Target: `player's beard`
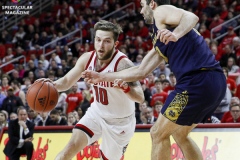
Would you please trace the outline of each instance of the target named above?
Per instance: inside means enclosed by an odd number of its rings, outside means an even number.
[[[100,61],[101,60],[107,60],[112,56],[114,49],[114,45],[113,48],[106,52],[106,53],[103,57],[99,57],[97,53],[97,56]]]
[[[153,24],[153,13],[152,9],[148,6],[145,7],[147,7],[146,12],[145,16],[144,14],[145,19],[145,23],[148,24]]]

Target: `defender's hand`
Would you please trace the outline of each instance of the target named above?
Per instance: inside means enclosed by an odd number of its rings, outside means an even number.
[[[165,43],[166,46],[170,41],[175,42],[178,40],[178,37],[175,35],[176,34],[166,29],[161,29],[163,30],[158,30],[157,38],[163,43]]]
[[[82,72],[82,75],[81,75],[85,82],[90,83],[98,83],[103,81],[103,79],[101,75],[101,74],[98,73],[93,71],[88,70],[84,70],[86,71]]]

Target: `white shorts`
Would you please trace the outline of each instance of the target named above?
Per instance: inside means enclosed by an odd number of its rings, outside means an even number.
[[[136,124],[135,113],[130,116],[125,118],[115,119],[105,119],[101,118],[98,114],[94,112],[94,110],[90,107],[86,113],[80,120],[76,125],[75,128],[80,129],[87,135],[88,139],[88,146],[101,138],[102,138],[102,142],[100,145],[100,147],[103,159],[116,160],[120,160],[123,155],[130,140],[134,134]]]

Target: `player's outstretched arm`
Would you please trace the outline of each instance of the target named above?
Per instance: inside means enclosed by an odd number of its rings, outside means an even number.
[[[154,48],[152,50],[147,53],[142,62],[139,66],[137,66],[122,70],[123,71],[108,73],[98,73],[91,71],[90,71],[87,70],[83,72],[82,77],[86,79],[84,80],[90,83],[95,83],[103,81],[109,81],[113,82],[116,79],[122,79],[123,81],[130,82],[136,81],[144,78],[151,72],[156,68],[157,68],[161,61],[163,60],[161,56],[156,52]]]
[[[157,7],[155,12],[154,13],[154,18],[157,26],[160,30],[158,33],[158,37],[160,40],[162,42],[166,44],[170,41],[176,42],[176,41],[187,33],[192,29],[193,29],[199,20],[199,19],[196,15],[192,13],[176,7],[171,5],[164,5]],[[168,25],[172,27],[177,27],[171,32],[166,29],[162,29],[161,25],[164,24]]]
[[[123,81],[120,79],[115,79],[114,82],[114,84],[118,84],[118,87],[120,84],[120,86],[128,97],[132,100],[138,103],[142,103],[144,100],[145,99],[143,91],[141,85],[139,81],[129,82],[127,83]],[[117,71],[121,71],[128,68],[133,67],[135,67],[134,66],[133,62],[126,58],[123,59],[122,58],[118,65],[117,70]]]

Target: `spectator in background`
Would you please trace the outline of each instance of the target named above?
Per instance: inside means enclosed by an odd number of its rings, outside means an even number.
[[[224,114],[225,113],[229,111],[229,109],[231,101],[232,95],[230,89],[227,87],[225,96],[217,108],[214,112],[213,116],[214,116],[220,120],[221,120]]]
[[[30,79],[26,77],[26,78],[23,79],[24,84],[24,88],[22,89],[26,96],[28,88],[30,87],[32,83],[31,83]]]
[[[6,29],[2,31],[0,37],[0,41],[1,41],[6,44],[8,44],[12,43],[12,38],[13,40],[12,34],[10,34],[8,30],[7,31]]]
[[[92,97],[90,91],[86,89],[87,90],[83,90],[82,93],[84,98],[82,103],[81,103],[80,107],[77,107],[77,112],[79,109],[79,115],[80,117],[84,116],[87,110],[90,106],[91,105],[91,101]],[[81,115],[80,113],[81,110]]]
[[[3,100],[2,109],[8,112],[9,116],[11,114],[9,113],[15,112],[13,113],[17,113],[17,111],[18,107],[23,106],[24,106],[22,100],[17,96],[15,96],[13,92],[14,92],[14,89],[11,87],[9,87],[7,91],[7,97]]]
[[[236,83],[233,79],[229,78],[228,73],[228,69],[225,67],[221,68],[223,69],[223,72],[226,77],[226,81],[227,85],[231,92],[232,96],[234,96],[236,92],[237,87]]]
[[[16,48],[16,52],[14,56],[13,57],[14,59],[20,56],[25,55],[27,54],[25,53],[24,52],[24,51],[21,46],[19,46]],[[16,62],[13,62],[17,64],[21,63],[20,59]]]
[[[46,59],[44,54],[41,54],[39,57],[39,61],[40,59],[43,63],[43,70],[47,71],[46,70],[48,69],[49,65],[49,61]]]
[[[209,28],[208,30],[206,26],[203,22],[200,26],[199,33],[205,38],[210,38],[210,33]]]
[[[60,9],[58,10],[57,15],[57,19],[61,19],[66,16],[67,17],[71,17],[69,16],[74,14],[74,8],[73,7],[68,5],[67,1],[64,1]]]
[[[170,84],[169,80],[165,79],[161,79],[163,80],[159,79],[161,80],[162,84],[163,91],[164,89],[165,91],[165,87],[166,89]],[[160,75],[160,77],[161,77],[161,76]]]
[[[36,125],[34,126],[39,126],[40,121],[42,121],[42,117],[38,114],[38,112],[32,109],[29,109],[28,112],[28,116],[31,122],[32,122]]]
[[[0,110],[2,110],[2,107],[3,101],[6,97],[6,95],[2,90],[2,86],[0,84]]]
[[[38,122],[38,126],[49,126],[53,123],[49,115],[48,114],[50,113],[46,112],[41,112],[40,115],[42,119]]]
[[[150,105],[152,108],[156,102],[159,101],[163,103],[164,104],[168,96],[168,95],[167,93],[163,91],[162,87],[162,83],[158,78],[155,82],[155,87],[156,88],[152,89],[152,97]]]
[[[235,73],[239,72],[239,67],[240,66],[236,65],[235,59],[233,57],[229,57],[228,60],[227,64],[228,72],[229,73]]]
[[[17,43],[21,43],[23,45],[23,40],[26,34],[26,32],[25,32],[23,27],[19,27],[19,29],[15,34],[13,38],[12,43],[15,43],[13,44]],[[17,45],[19,46],[23,47],[21,45]]]
[[[240,62],[239,64],[240,60],[240,38],[238,37],[234,37],[233,40],[232,44],[233,42],[233,47],[232,45],[235,54],[237,58],[237,62],[239,63],[237,63],[239,66]]]
[[[166,66],[166,62],[165,61],[161,61],[163,62],[160,62],[159,67],[154,70],[154,75],[157,77],[159,77],[161,73],[164,73],[165,74],[167,79],[168,79],[171,72],[169,68]]]
[[[129,22],[128,25],[126,33],[126,37],[130,39],[134,39],[136,36],[137,35],[136,30],[134,26],[134,23],[133,22]]]
[[[7,51],[6,55],[2,60],[3,63],[8,61],[5,60],[7,59],[11,60],[14,56],[13,53],[13,49],[12,48],[8,48]]]
[[[53,109],[50,113],[50,117],[52,121],[51,125],[68,125],[67,121],[65,119],[61,117],[59,111],[55,109]]]
[[[152,71],[151,73],[149,73],[147,77],[148,81],[148,87],[152,92],[152,89],[155,85],[155,80],[157,80],[157,78]]]
[[[77,116],[74,114],[77,119],[78,116],[79,120],[85,115],[83,115],[83,111],[80,105],[78,108],[77,106],[76,112],[72,112],[75,113],[77,112]],[[89,105],[89,107],[90,107],[90,106]]]
[[[78,122],[76,118],[71,111],[69,114],[68,112],[68,119],[67,117],[68,122],[68,126],[75,126],[73,125],[77,124],[77,122]]]
[[[7,112],[0,111],[0,133],[1,131],[4,127],[8,127],[8,115],[6,114]]]
[[[82,94],[78,92],[78,85],[76,82],[71,88],[71,92],[67,95],[66,102],[67,102],[66,113],[67,115],[70,112],[74,111],[78,106],[80,106],[83,100],[83,98]]]
[[[54,61],[58,64],[56,65],[59,65],[61,64],[61,60],[59,56],[60,55],[55,54],[57,53],[53,53],[52,52],[51,57],[49,61],[51,66],[52,61]]]
[[[230,111],[231,117],[230,117],[227,119],[223,121],[220,122],[225,123],[240,123],[240,108],[239,104],[234,104],[230,106]]]
[[[55,108],[58,110],[62,110],[63,113],[66,114],[66,104],[67,106],[66,102],[67,94],[64,92],[63,92],[59,93],[59,95],[58,102]]]
[[[27,105],[26,104],[26,96],[24,92],[25,91],[22,91],[20,87],[21,87],[21,85],[17,80],[13,80],[15,81],[12,81],[11,85],[14,90],[14,95],[19,97],[22,101],[23,102],[23,106]]]
[[[36,79],[36,78],[33,71],[29,71],[31,72],[28,72],[28,77],[27,75],[28,79],[30,79],[31,83],[33,84]]]
[[[223,48],[227,45],[231,45],[230,46],[232,45],[232,41],[235,36],[236,38],[236,33],[234,32],[234,28],[231,26],[230,25],[227,29],[227,35],[225,36],[224,37],[220,44],[219,43],[219,47]]]
[[[146,107],[148,108],[144,108],[142,111],[142,115],[143,114],[147,121],[147,124],[154,124],[156,121],[158,119],[153,116],[153,111],[152,107]]]
[[[163,103],[160,101],[156,101],[153,107],[153,114],[155,118],[158,118],[158,116],[163,106]]]
[[[148,88],[146,82],[147,84],[147,80],[145,79],[143,80],[141,80],[140,83],[142,87],[144,93],[145,101],[147,101],[148,104],[150,104],[152,98],[152,94],[150,89]]]
[[[166,86],[168,87],[165,87],[163,91],[167,93],[169,95],[175,88],[176,83],[177,83],[175,75],[172,73],[170,73],[169,77],[170,83],[170,85]]]
[[[215,28],[213,31],[213,32],[215,36],[219,35],[221,32],[222,31],[222,26],[219,26],[221,24],[225,21],[221,19],[219,14],[217,14],[214,16],[213,21],[211,23],[209,27],[209,30],[212,30],[213,28]],[[219,27],[217,27],[218,25]],[[216,26],[217,28],[215,28]]]
[[[34,73],[36,69],[36,67],[34,62],[32,59],[28,61],[27,67],[24,73],[24,77],[28,77],[29,76],[29,72],[33,72]],[[38,63],[37,61],[36,63]]]
[[[234,58],[235,62],[237,61],[236,54],[233,53],[233,50],[229,44],[228,44],[222,49],[224,50],[224,54],[222,56],[220,60],[220,65],[223,67],[227,67],[228,59],[230,57]]]
[[[17,81],[22,84],[23,81],[21,77],[20,79],[20,75],[18,70],[14,69],[12,72],[11,77],[11,82],[10,83],[14,82],[12,81]]]
[[[137,35],[143,38],[144,39],[148,38],[149,36],[149,31],[147,27],[146,28],[145,24],[143,20],[139,20],[141,21],[138,21],[138,26]]]
[[[226,32],[229,27],[233,27],[233,28],[237,27],[238,23],[239,22],[235,19],[232,19],[234,16],[233,12],[229,11],[228,13],[227,20],[231,20],[230,19],[232,20],[224,25],[225,31]]]
[[[13,111],[10,115],[10,120],[14,120],[18,118],[18,115],[15,113]]]
[[[136,58],[136,62],[134,62],[134,65],[137,66],[141,64],[143,57],[142,55],[138,54]]]
[[[32,158],[33,153],[34,149],[32,141],[33,141],[34,125],[35,124],[27,120],[27,112],[25,108],[21,107],[17,110],[18,118],[9,122],[8,133],[9,140],[6,145],[4,149],[4,152],[6,156],[8,156],[10,160],[14,160],[19,159],[22,154],[26,154],[27,156],[27,160],[31,160]]]
[[[1,82],[2,90],[5,94],[6,95],[7,95],[7,91],[10,86],[9,84],[10,78],[7,74],[4,74],[1,79]]]

